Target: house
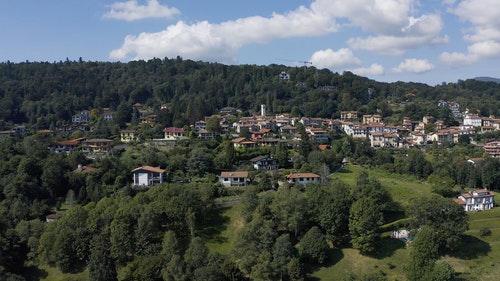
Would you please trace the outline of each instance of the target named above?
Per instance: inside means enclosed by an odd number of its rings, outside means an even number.
[[[379,115],[363,115],[362,119],[362,123],[364,124],[377,123],[382,123],[382,117]]]
[[[356,121],[358,119],[358,115],[357,111],[341,111],[341,115],[340,120],[343,121]]]
[[[144,186],[151,187],[164,182],[166,178],[165,175],[165,170],[156,167],[148,166],[142,166],[132,170],[133,176],[133,185],[137,187]]]
[[[104,139],[88,139],[83,141],[81,145],[81,149],[83,152],[92,153],[106,153],[110,151],[112,147],[113,142],[112,140]]]
[[[86,110],[82,111],[78,114],[73,115],[72,118],[72,123],[85,123],[89,122],[91,118],[90,115],[90,111]]]
[[[239,138],[237,138],[231,141],[233,144],[234,148],[246,148],[257,147],[257,142],[246,139],[248,138],[241,137]]]
[[[320,180],[320,176],[316,174],[312,173],[294,173],[286,176],[287,181],[292,184],[302,184],[304,185],[311,182],[319,182]]]
[[[248,174],[250,174],[246,171],[224,171],[226,172],[221,172],[219,179],[223,186],[227,187],[232,186],[246,186],[249,181]]]
[[[124,143],[135,142],[133,141],[138,141],[138,138],[136,134],[137,133],[136,130],[121,130],[120,133],[120,141]]]
[[[491,157],[495,158],[499,158],[500,156],[500,141],[492,141],[494,142],[489,142],[484,145],[483,148],[487,154],[488,153]]]
[[[217,133],[206,130],[201,130],[199,131],[198,132],[198,138],[201,139],[209,140],[210,139],[214,139]]]
[[[463,119],[463,125],[470,125],[474,127],[481,127],[482,123],[482,119],[476,114],[472,114],[466,113]]]
[[[473,211],[488,210],[494,207],[494,199],[495,193],[482,188],[481,190],[475,190],[463,193],[454,201],[463,206],[465,211]]]
[[[114,114],[112,110],[109,108],[103,108],[103,112],[101,116],[104,119],[102,120],[108,121],[112,121],[113,119],[113,114]]]
[[[165,139],[177,139],[182,137],[185,135],[185,131],[184,128],[170,127],[168,127],[163,130]]]
[[[275,170],[279,169],[279,166],[276,159],[273,158],[268,156],[258,156],[249,160],[253,166],[256,170],[261,171]]]
[[[61,217],[62,219],[62,214],[58,213],[53,213],[46,216],[46,222],[53,222],[59,220]]]
[[[85,138],[77,138],[75,139],[69,140],[56,142],[55,146],[54,151],[58,153],[61,152],[71,153],[72,152],[81,145]]]
[[[81,165],[83,164],[78,164],[77,168],[74,171],[73,169],[73,173],[91,173],[99,171],[99,169],[89,166]]]

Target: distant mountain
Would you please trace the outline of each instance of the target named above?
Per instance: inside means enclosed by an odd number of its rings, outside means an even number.
[[[499,78],[487,77],[477,77],[473,79],[476,80],[486,82],[493,82],[500,83],[500,79]]]

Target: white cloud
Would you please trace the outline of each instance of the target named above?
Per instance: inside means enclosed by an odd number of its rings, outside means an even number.
[[[484,60],[491,59],[496,59],[500,58],[500,42],[491,41],[487,41],[475,43],[469,46],[467,53],[453,52],[445,52],[441,54],[439,58],[441,62],[450,66],[457,66],[471,64]]]
[[[414,0],[380,0],[376,1],[370,0],[317,0],[312,3],[311,7],[316,10],[328,13],[333,17],[347,19],[352,25],[361,27],[363,30],[368,31],[385,34],[399,34],[401,27],[408,25],[408,15]]]
[[[176,15],[181,13],[177,8],[170,8],[167,6],[163,6],[156,0],[148,0],[146,5],[138,5],[138,0],[130,0],[126,2],[115,2],[110,5],[111,10],[102,16],[105,18],[121,20],[132,21],[149,18],[171,18]]]
[[[274,14],[268,18],[258,16],[243,18],[234,21],[230,21],[214,24],[205,21],[188,25],[181,21],[174,25],[168,26],[165,30],[155,33],[142,33],[138,36],[128,35],[121,47],[111,52],[109,57],[120,60],[129,59],[132,55],[134,59],[142,59],[154,57],[172,57],[179,56],[197,59],[216,60],[220,62],[235,62],[235,52],[243,45],[253,43],[264,43],[274,39],[294,37],[307,37],[328,34],[336,31],[337,27],[334,20],[326,15],[301,6],[294,11],[284,14]]]
[[[358,37],[349,39],[348,43],[351,48],[356,49],[366,50],[382,54],[391,55],[402,55],[409,49],[415,49],[424,46],[447,43],[449,39],[447,36],[440,37],[439,34],[443,27],[443,23],[440,17],[436,15],[425,15],[418,18],[409,17],[408,25],[401,28],[402,34],[398,35],[384,35],[372,36],[365,38]]]
[[[393,71],[397,73],[407,72],[414,73],[422,73],[427,72],[435,68],[435,66],[427,60],[425,59],[405,59],[404,61],[400,63],[397,67],[393,68]]]
[[[354,69],[353,68],[352,72],[358,75],[364,76],[373,75],[383,75],[385,72],[384,68],[382,65],[378,64],[373,64],[369,67],[365,67]]]
[[[144,59],[155,57],[171,57],[180,56],[192,59],[213,60],[226,63],[235,63],[238,49],[247,44],[264,43],[283,38],[321,36],[337,32],[340,28],[353,29],[359,28],[374,35],[367,37],[357,37],[349,39],[347,43],[351,49],[364,50],[386,54],[397,55],[405,53],[407,49],[448,42],[448,37],[439,35],[443,27],[439,14],[416,15],[412,6],[418,4],[418,0],[315,0],[309,7],[301,6],[294,10],[283,14],[274,13],[269,17],[255,16],[217,23],[211,23],[206,21],[189,24],[180,21],[157,33],[144,32],[138,35],[128,35],[120,48],[112,51],[110,57],[117,60]],[[133,14],[147,14],[135,12],[140,7],[145,9],[159,2],[150,0],[147,6],[138,6],[136,1],[128,1],[113,9],[121,18],[134,19]],[[337,21],[348,23],[339,26]]]
[[[355,57],[351,50],[346,48],[343,48],[336,51],[329,49],[317,51],[311,56],[310,60],[315,67],[320,68],[336,69],[349,67],[362,64],[359,58]]]
[[[467,48],[467,52],[443,52],[439,57],[441,62],[453,67],[472,64],[481,61],[491,59],[496,59],[500,58],[500,7],[497,0],[462,0],[457,3],[456,7],[448,9],[448,11],[458,16],[462,21],[471,23],[471,27],[464,30],[464,34],[463,39],[472,43]]]

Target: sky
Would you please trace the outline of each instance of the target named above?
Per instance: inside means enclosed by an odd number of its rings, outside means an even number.
[[[236,65],[242,64],[261,65],[311,66],[340,73],[347,71],[382,82],[418,82],[434,85],[483,76],[500,78],[500,0],[257,0],[249,1],[227,0],[22,0],[0,1],[0,62],[55,62],[68,60],[127,62],[133,60],[148,60],[154,58],[177,58]]]

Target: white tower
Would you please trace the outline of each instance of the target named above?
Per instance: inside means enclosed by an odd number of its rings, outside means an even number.
[[[265,104],[261,104],[261,116],[266,116],[266,105]]]

